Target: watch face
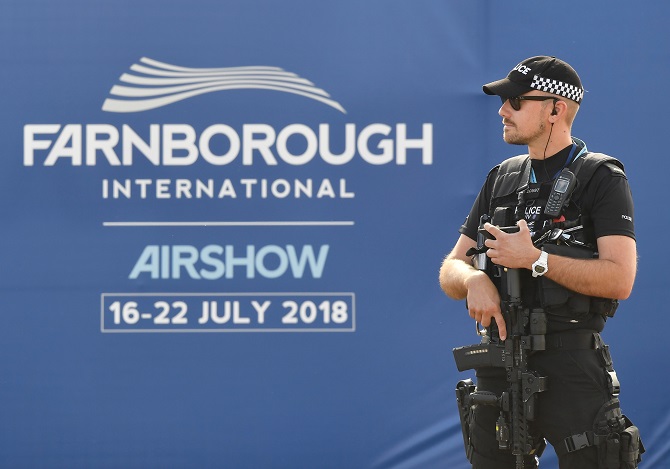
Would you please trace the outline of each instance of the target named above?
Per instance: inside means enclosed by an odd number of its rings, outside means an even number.
[[[536,265],[538,266],[535,266],[534,270],[536,273],[540,273],[540,274],[544,272],[546,268],[540,265]]]

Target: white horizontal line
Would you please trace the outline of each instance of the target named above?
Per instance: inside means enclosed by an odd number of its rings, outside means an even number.
[[[167,221],[163,222],[159,221],[154,222],[132,221],[122,222],[103,222],[103,226],[108,227],[159,227],[163,226],[168,227],[182,226],[187,227],[199,226],[206,227],[232,227],[255,226],[353,226],[355,221],[187,221]]]
[[[293,292],[271,292],[261,291],[259,292],[227,292],[223,293],[219,292],[105,292],[101,293],[101,297],[144,297],[167,296],[204,297],[251,296],[263,297],[264,296],[351,296],[354,300],[355,292],[305,292],[301,291]]]
[[[271,328],[265,329],[261,328],[235,329],[172,329],[119,329],[101,328],[101,333],[309,333],[336,333],[357,332],[353,326],[349,328],[330,328],[326,329],[322,328],[292,328],[283,329]]]

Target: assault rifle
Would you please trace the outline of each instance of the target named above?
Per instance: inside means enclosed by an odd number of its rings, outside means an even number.
[[[531,351],[544,350],[547,321],[546,314],[540,309],[530,309],[524,306],[521,299],[520,273],[518,269],[511,269],[493,264],[486,258],[484,240],[492,237],[482,226],[490,219],[485,214],[480,220],[477,248],[467,254],[475,256],[475,268],[486,271],[499,285],[502,311],[509,335],[505,341],[500,340],[494,323],[487,329],[477,331],[482,337],[481,343],[453,349],[455,361],[459,371],[488,367],[504,368],[509,386],[501,395],[486,391],[478,391],[470,378],[458,382],[456,392],[466,453],[470,460],[472,453],[468,420],[472,407],[476,405],[494,406],[500,408],[500,415],[496,423],[496,436],[500,449],[509,450],[516,458],[516,469],[524,469],[524,456],[539,455],[544,448],[537,445],[530,434],[529,423],[535,419],[537,393],[547,390],[547,378],[540,376],[528,368],[528,356]],[[518,226],[500,228],[507,232],[518,231]]]

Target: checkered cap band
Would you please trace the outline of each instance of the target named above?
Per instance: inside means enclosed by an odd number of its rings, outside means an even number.
[[[538,75],[535,75],[530,86],[535,89],[566,97],[578,103],[580,103],[584,95],[584,90],[576,86],[553,79],[545,78]]]

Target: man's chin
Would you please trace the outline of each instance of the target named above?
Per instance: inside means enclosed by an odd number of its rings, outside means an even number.
[[[507,135],[504,131],[503,134],[503,139],[506,143],[514,145],[526,145],[526,143],[525,139],[520,138],[520,137],[508,134]]]

